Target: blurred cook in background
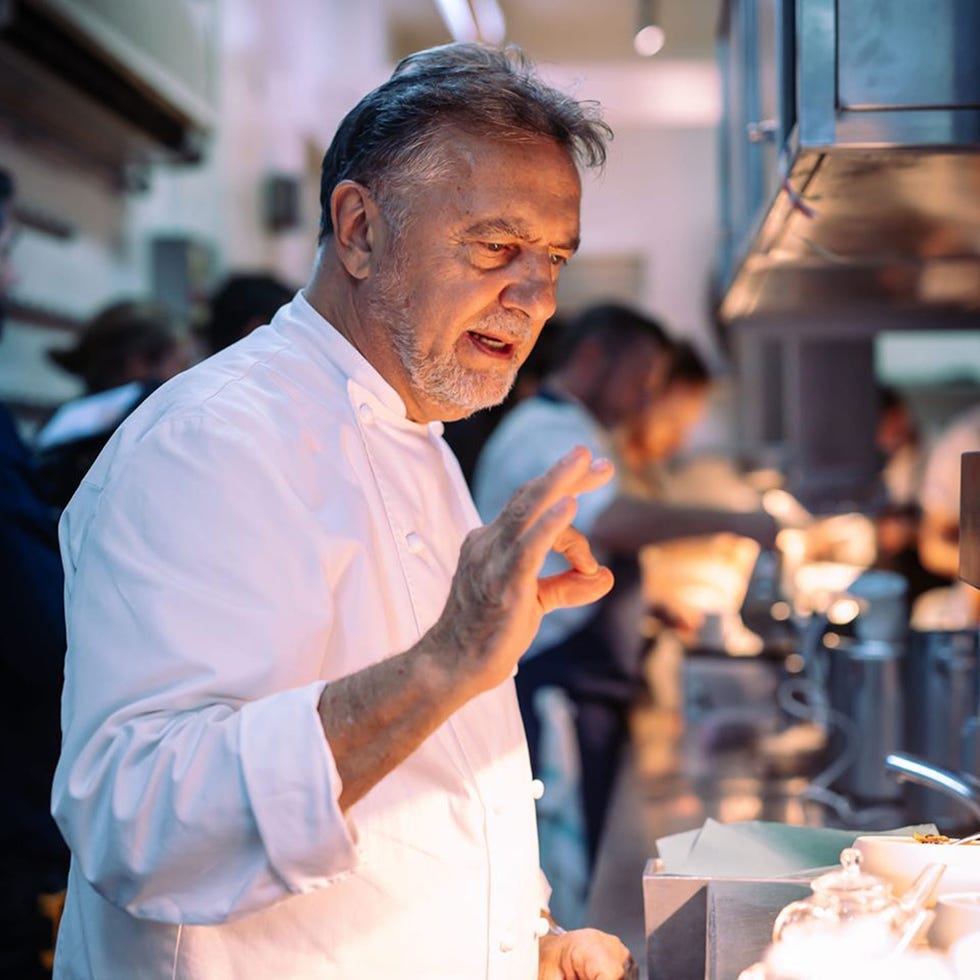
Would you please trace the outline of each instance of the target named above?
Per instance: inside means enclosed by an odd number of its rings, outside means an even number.
[[[953,418],[933,446],[927,460],[919,500],[922,512],[918,546],[922,565],[932,573],[956,581],[959,573],[960,491],[962,453],[980,451],[980,402]],[[980,591],[958,580],[943,596],[926,594],[922,598],[923,607],[913,612],[920,623],[931,618],[925,625],[950,629],[966,628],[980,623]],[[932,612],[925,608],[927,602],[933,604]],[[935,622],[937,615],[942,622]]]
[[[86,394],[61,406],[34,439],[40,477],[47,500],[59,510],[64,507],[120,422],[157,387],[191,365],[195,353],[188,327],[161,305],[145,300],[124,300],[105,307],[88,321],[76,343],[71,348],[49,350],[49,357],[59,367],[83,380]]]
[[[224,349],[250,333],[258,327],[271,321],[278,309],[290,301],[297,290],[270,273],[255,271],[240,271],[229,274],[210,298],[208,316],[203,332],[208,354],[212,354]]]
[[[663,497],[664,466],[681,450],[693,430],[703,417],[711,394],[712,379],[710,371],[697,349],[688,341],[679,341],[674,345],[670,372],[663,390],[650,400],[642,412],[628,419],[626,424],[615,435],[617,460],[620,464],[619,481],[624,490],[638,496]]]

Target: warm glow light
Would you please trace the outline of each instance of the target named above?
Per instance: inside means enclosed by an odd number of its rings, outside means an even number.
[[[789,603],[782,601],[778,601],[773,603],[770,609],[770,613],[773,619],[777,621],[786,621],[790,618],[792,611]]]
[[[858,615],[860,611],[860,605],[854,598],[840,598],[832,604],[827,613],[827,617],[830,622],[836,625],[844,625],[853,621]]]
[[[834,633],[828,632],[822,636],[822,642],[823,646],[829,649],[837,649],[840,645],[840,637]]]
[[[665,41],[665,34],[662,28],[656,25],[648,24],[638,31],[634,38],[634,48],[637,54],[646,57],[653,56],[663,48]]]

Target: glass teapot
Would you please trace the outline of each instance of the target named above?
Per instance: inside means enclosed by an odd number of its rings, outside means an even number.
[[[841,867],[819,877],[810,884],[814,895],[785,907],[776,918],[773,929],[773,942],[778,943],[792,933],[805,932],[852,931],[851,927],[867,923],[883,927],[893,936],[896,945],[909,943],[925,924],[927,904],[946,867],[942,864],[930,864],[925,867],[908,892],[900,898],[893,895],[891,884],[861,870],[861,853],[850,847],[841,852]]]

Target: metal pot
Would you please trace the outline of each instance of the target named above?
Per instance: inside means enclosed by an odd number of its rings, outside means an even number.
[[[955,630],[951,631],[911,631],[905,664],[906,718],[906,749],[935,767],[976,774],[975,739],[977,732],[976,717],[980,708],[980,645],[977,630]],[[948,795],[919,783],[909,783],[906,787],[906,800],[910,819],[955,825],[963,823],[968,814],[961,803]]]

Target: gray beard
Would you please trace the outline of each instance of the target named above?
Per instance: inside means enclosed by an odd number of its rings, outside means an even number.
[[[415,327],[402,313],[406,306],[404,280],[397,262],[380,272],[377,290],[369,305],[370,315],[387,325],[394,349],[414,389],[424,394],[427,399],[446,409],[446,416],[467,415],[502,402],[513,386],[519,365],[515,361],[511,371],[507,373],[468,370],[458,362],[454,348],[437,355],[420,351]],[[503,331],[521,341],[529,339],[531,327],[526,320],[519,322],[516,314],[503,314],[500,318]],[[488,332],[493,332],[493,316],[482,322]]]
[[[517,371],[516,363],[511,371],[505,374],[467,370],[456,359],[454,349],[439,355],[425,354],[418,349],[416,334],[412,326],[400,318],[390,323],[392,340],[397,354],[414,388],[422,392],[432,401],[468,415],[476,411],[501,403],[513,386]]]

